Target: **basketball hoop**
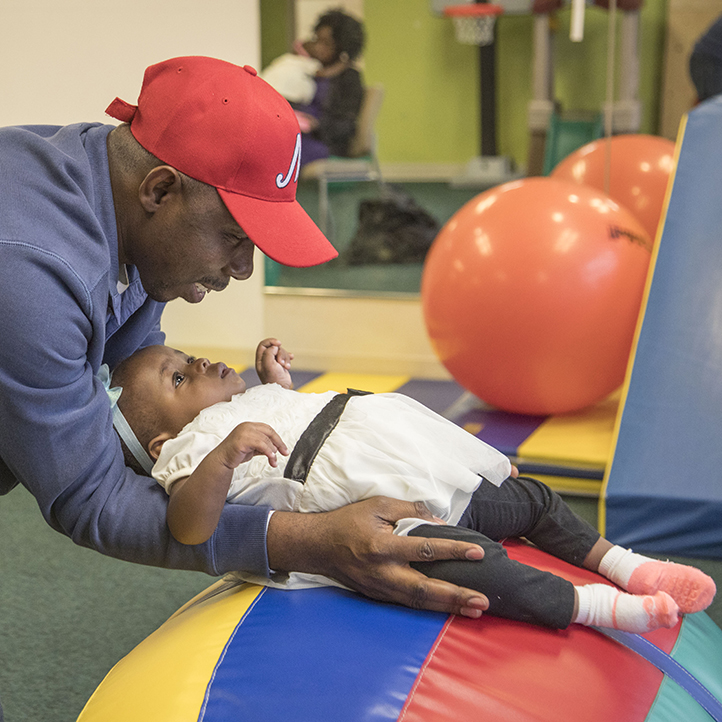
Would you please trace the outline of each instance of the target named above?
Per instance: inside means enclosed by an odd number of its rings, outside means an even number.
[[[491,44],[494,39],[494,25],[497,16],[503,13],[503,8],[498,5],[483,3],[467,4],[444,7],[444,14],[452,18],[454,22],[456,39],[459,43],[483,46]]]

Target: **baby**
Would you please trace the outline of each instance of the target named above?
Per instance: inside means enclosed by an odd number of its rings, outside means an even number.
[[[261,77],[291,103],[310,104],[316,92],[315,74],[322,67],[320,61],[311,57],[305,52],[294,52],[281,55],[273,61],[260,73]],[[302,51],[302,45],[295,49]]]
[[[274,510],[321,512],[378,495],[423,502],[441,523],[431,524],[418,518],[398,521],[395,534],[450,538],[479,544],[485,551],[483,560],[421,562],[411,565],[427,575],[483,592],[489,599],[489,614],[563,629],[572,623],[613,627],[636,633],[677,624],[678,614],[700,611],[710,604],[716,591],[713,580],[695,568],[654,560],[611,544],[579,517],[555,493],[539,481],[519,476],[505,456],[454,424],[402,394],[366,394],[362,392],[310,394],[294,392],[289,370],[293,357],[272,337],[259,343],[255,366],[263,385],[246,390],[244,380],[226,364],[197,359],[162,345],[144,348],[122,363],[113,373],[114,425],[133,456],[169,493],[167,520],[172,534],[183,544],[200,544],[213,534],[225,502],[267,506]],[[524,537],[543,550],[570,563],[599,573],[629,593],[605,584],[575,586],[560,577],[510,560],[499,541],[509,537]],[[323,577],[293,573],[257,581],[274,586],[295,587],[336,583]]]

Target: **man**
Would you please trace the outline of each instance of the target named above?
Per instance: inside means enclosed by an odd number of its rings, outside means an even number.
[[[455,558],[481,559],[482,549],[469,543],[393,536],[390,531],[397,518],[430,515],[415,505],[386,499],[373,499],[326,514],[274,513],[258,507],[227,506],[215,535],[203,545],[183,546],[172,539],[165,524],[166,494],[151,480],[128,469],[113,429],[109,402],[97,374],[103,362],[112,367],[139,347],[164,342],[159,323],[164,303],[177,297],[199,303],[209,290],[223,291],[231,279],[244,280],[252,274],[254,245],[279,263],[304,267],[328,261],[337,254],[294,199],[300,161],[300,135],[293,111],[254,71],[210,58],[190,57],[169,60],[147,68],[137,107],[116,98],[106,112],[125,123],[117,128],[98,124],[0,128],[0,492],[7,493],[18,481],[32,491],[48,524],[80,544],[118,558],[156,566],[201,570],[217,575],[237,568],[268,576],[271,569],[326,574],[374,598],[475,617],[489,605],[483,595],[423,576],[410,568],[409,561]]]
[[[696,41],[689,58],[689,69],[690,77],[697,92],[697,101],[701,102],[722,93],[722,16],[719,16],[703,34]]]

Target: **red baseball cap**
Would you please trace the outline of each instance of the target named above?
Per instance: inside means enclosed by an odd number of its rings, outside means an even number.
[[[300,166],[301,134],[292,106],[248,66],[241,67],[214,58],[191,56],[170,59],[146,68],[137,106],[116,98],[106,110],[107,114],[130,125],[131,132],[140,145],[163,162],[191,177],[216,188],[229,211],[251,240],[270,258],[287,266],[304,267],[323,263],[337,256],[337,252],[295,199]]]

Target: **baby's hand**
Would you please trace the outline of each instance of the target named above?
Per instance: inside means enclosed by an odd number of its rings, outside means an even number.
[[[289,370],[294,356],[283,348],[278,340],[274,338],[269,338],[262,341],[258,346],[256,354],[256,370],[262,383],[277,383],[286,389],[293,389],[293,385]]]
[[[273,468],[277,466],[277,453],[287,456],[289,452],[285,444],[275,430],[270,426],[264,423],[250,422],[243,422],[234,428],[215,450],[219,461],[228,468],[233,469],[257,455],[265,455]]]

